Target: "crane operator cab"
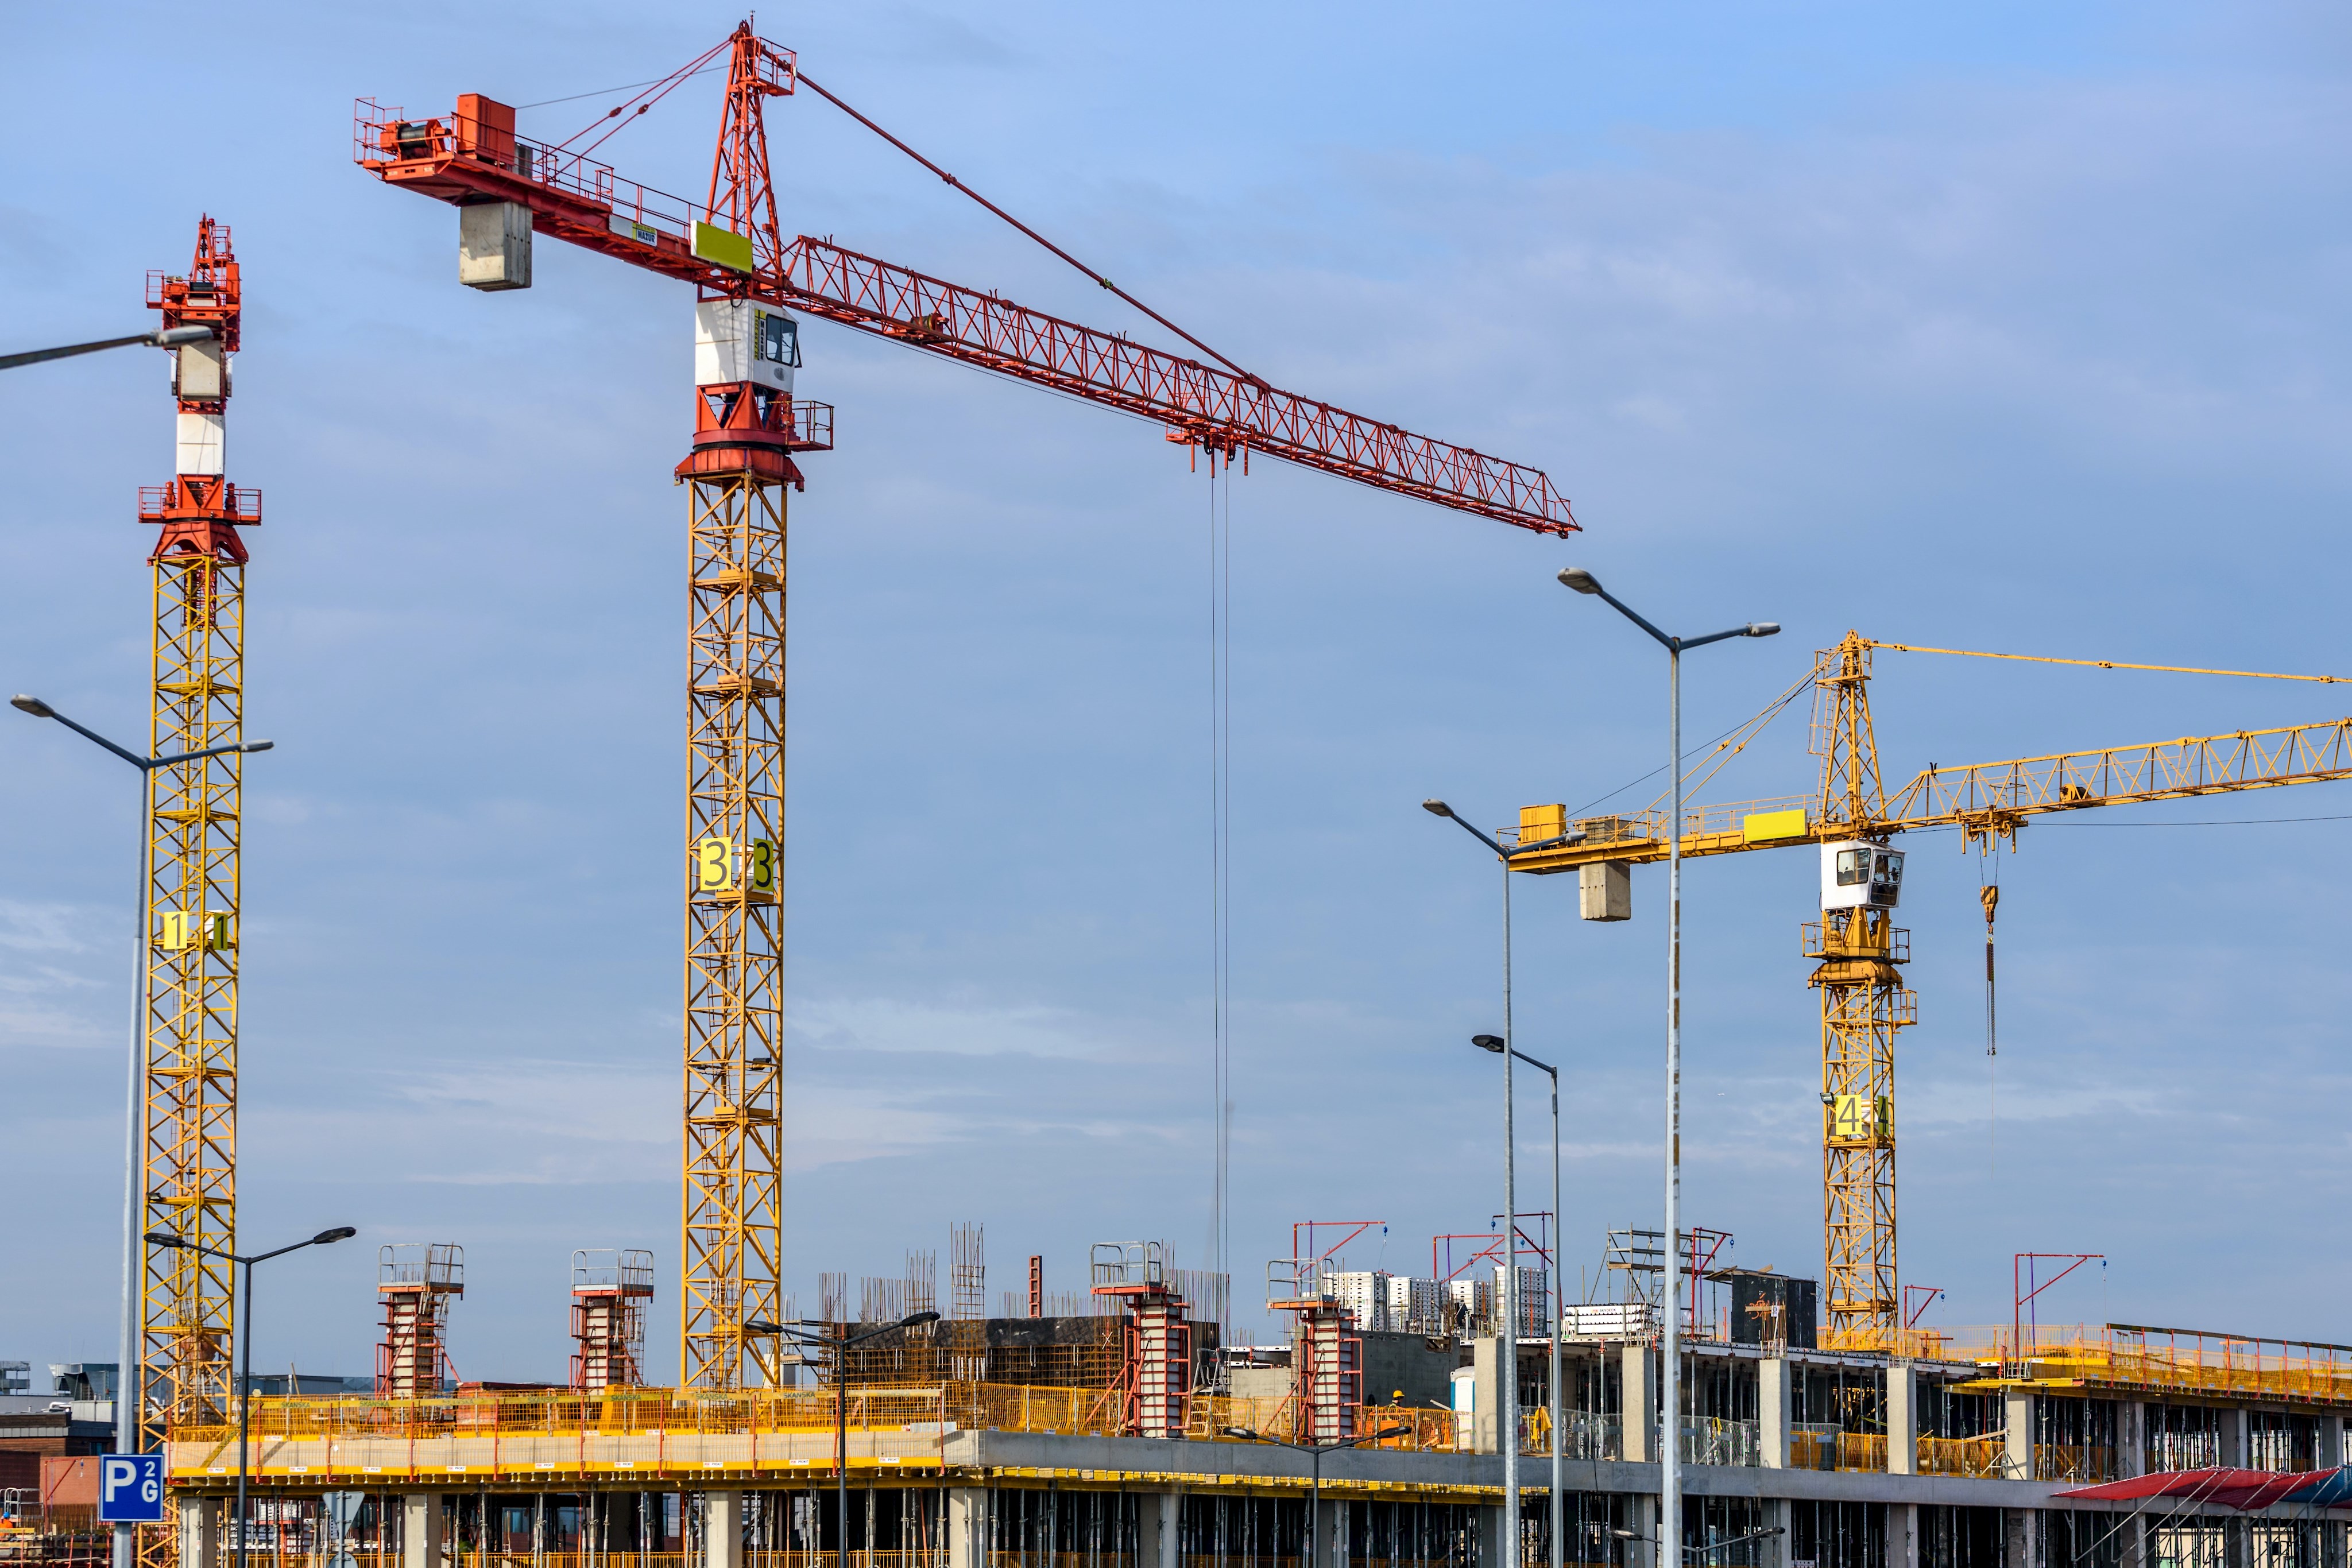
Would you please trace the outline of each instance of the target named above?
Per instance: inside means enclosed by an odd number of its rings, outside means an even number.
[[[789,397],[793,390],[793,371],[801,364],[796,319],[776,305],[751,299],[704,300],[696,305],[696,385],[708,386],[750,383]]]
[[[1866,841],[1822,844],[1822,908],[1828,910],[1860,908],[1893,909],[1899,904],[1905,853]]]

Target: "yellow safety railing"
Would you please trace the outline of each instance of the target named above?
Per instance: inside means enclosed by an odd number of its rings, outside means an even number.
[[[2000,1434],[1966,1438],[1946,1438],[1926,1436],[1916,1438],[1916,1469],[1918,1474],[1977,1478],[1996,1478],[2004,1474],[2006,1463],[2006,1438]]]
[[[410,1398],[257,1396],[250,1402],[253,1441],[531,1437],[578,1439],[830,1433],[839,1418],[832,1389],[786,1389],[718,1393],[646,1388],[594,1397],[559,1392],[502,1391]],[[859,1436],[882,1432],[935,1436],[956,1430],[1105,1436],[1120,1434],[1126,1422],[1124,1396],[1117,1389],[949,1382],[920,1386],[854,1389],[846,1396],[845,1425]],[[1297,1400],[1195,1395],[1183,1401],[1181,1432],[1187,1438],[1230,1441],[1228,1427],[1285,1438],[1302,1437],[1305,1425]],[[1403,1432],[1368,1446],[1412,1450],[1452,1450],[1456,1443],[1455,1417],[1449,1410],[1360,1405],[1347,1411],[1351,1435],[1402,1427]],[[224,1424],[175,1427],[169,1436],[175,1444],[234,1444],[236,1435],[234,1404]]]
[[[2079,1483],[2095,1483],[2119,1479],[2115,1448],[2105,1445],[2035,1444],[2034,1448],[2035,1479]]]

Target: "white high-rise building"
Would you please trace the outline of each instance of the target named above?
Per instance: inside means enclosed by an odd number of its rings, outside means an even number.
[[[1391,1330],[1434,1335],[1444,1332],[1445,1294],[1442,1283],[1434,1279],[1391,1275],[1388,1281],[1388,1320]]]
[[[1385,1332],[1390,1329],[1389,1290],[1391,1277],[1383,1271],[1339,1271],[1324,1276],[1324,1294],[1350,1311],[1358,1332]]]

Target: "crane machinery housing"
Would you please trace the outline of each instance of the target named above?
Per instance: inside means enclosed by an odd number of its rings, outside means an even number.
[[[354,160],[379,181],[457,207],[459,282],[489,292],[530,287],[532,237],[542,233],[691,285],[696,291],[692,445],[673,476],[688,488],[688,785],[684,841],[685,969],[682,1385],[722,1388],[779,1382],[779,1342],[757,1324],[780,1317],[782,975],[787,491],[806,489],[797,457],[833,446],[833,408],[796,397],[800,312],[1164,423],[1170,438],[1228,465],[1253,451],[1545,535],[1564,537],[1578,525],[1543,473],[1276,389],[1180,332],[1219,365],[1165,352],[809,237],[785,238],[770,172],[763,105],[806,85],[1010,221],[1013,221],[801,73],[793,52],[760,38],[746,21],[720,43],[630,98],[564,143],[518,136],[513,108],[478,94],[460,95],[452,112],[416,119],[360,100]],[[591,154],[613,134],[723,55],[728,84],[706,196],[697,203],[625,179]]]

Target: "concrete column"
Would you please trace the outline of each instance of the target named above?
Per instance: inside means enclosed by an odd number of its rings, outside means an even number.
[[[2139,1401],[2124,1401],[2119,1404],[2116,1428],[2116,1479],[2136,1479],[2145,1473],[2145,1447],[2146,1403]]]
[[[2119,1568],[2147,1568],[2147,1544],[2143,1521],[2137,1513],[2104,1516],[2103,1527],[2114,1529]]]
[[[1621,1452],[1626,1462],[1661,1462],[1655,1441],[1659,1379],[1658,1356],[1654,1347],[1639,1343],[1626,1344],[1622,1349],[1621,1410]]]
[[[402,1497],[401,1531],[402,1568],[440,1568],[445,1557],[444,1513],[439,1494],[406,1494]]]
[[[1660,1568],[1661,1563],[1670,1563],[1681,1554],[1662,1555],[1658,1543],[1663,1511],[1659,1499],[1654,1494],[1630,1499],[1628,1513],[1643,1540],[1626,1542],[1626,1568]]]
[[[2035,1473],[2033,1448],[2032,1396],[2029,1389],[2009,1389],[2004,1393],[2005,1446],[2005,1474],[2011,1479],[2032,1479]],[[2011,1558],[2013,1564],[2022,1560]]]
[[[1768,1357],[1759,1363],[1759,1399],[1760,1465],[1769,1468],[1786,1469],[1789,1462],[1790,1436],[1792,1416],[1792,1369],[1786,1357]]]
[[[2247,1412],[2243,1407],[2234,1407],[2221,1411],[2221,1465],[2225,1468],[2242,1468],[2246,1465],[2249,1444]]]
[[[1178,1492],[1150,1492],[1138,1495],[1139,1508],[1137,1568],[1178,1568],[1182,1494]],[[984,1557],[976,1552],[968,1562],[951,1562],[949,1568],[982,1568]],[[974,1491],[972,1495],[984,1506],[984,1494]]]
[[[2316,1467],[2323,1469],[2339,1468],[2345,1461],[2343,1420],[2332,1412],[2323,1411],[2316,1417],[2316,1447],[2315,1458]]]
[[[216,1568],[220,1562],[220,1531],[223,1510],[219,1500],[184,1496],[177,1500],[180,1568]]]
[[[1885,1568],[1918,1568],[1917,1505],[1909,1503],[1890,1503],[1885,1506]]]
[[[1312,1568],[1343,1568],[1347,1561],[1341,1503],[1327,1494],[1318,1501],[1315,1521],[1316,1549]]]
[[[1769,1498],[1762,1500],[1761,1528],[1780,1530],[1780,1533],[1760,1542],[1759,1561],[1769,1568],[1778,1568],[1790,1561],[1792,1551],[1790,1534],[1793,1521],[1790,1500],[1785,1498]]]
[[[2005,1568],[2038,1568],[2039,1560],[2036,1554],[2039,1519],[2037,1511],[2023,1509],[2004,1510],[2006,1540]]]
[[[1499,1505],[1481,1506],[1477,1509],[1478,1568],[1517,1568],[1506,1542],[1503,1521],[1503,1510]]]
[[[1886,1473],[1899,1475],[1916,1474],[1917,1443],[1917,1376],[1916,1367],[1906,1364],[1891,1364],[1885,1374]],[[1890,1550],[1888,1568],[1895,1568],[1896,1561]]]
[[[1485,1336],[1473,1341],[1473,1389],[1472,1452],[1495,1455],[1500,1453],[1501,1376],[1501,1356],[1505,1342],[1494,1336]]]
[[[703,1568],[742,1568],[742,1540],[744,1519],[741,1493],[733,1491],[711,1491],[704,1494],[703,1542]]]
[[[988,1492],[981,1488],[959,1487],[949,1490],[945,1522],[949,1568],[985,1568]],[[1172,1568],[1175,1532],[1173,1518],[1165,1518],[1164,1511],[1171,1498],[1166,1494],[1147,1494],[1142,1500],[1144,1507],[1140,1543],[1142,1563],[1157,1562],[1163,1568]],[[1154,1540],[1153,1523],[1156,1513],[1160,1515],[1164,1525],[1158,1537],[1158,1558],[1152,1557]]]

